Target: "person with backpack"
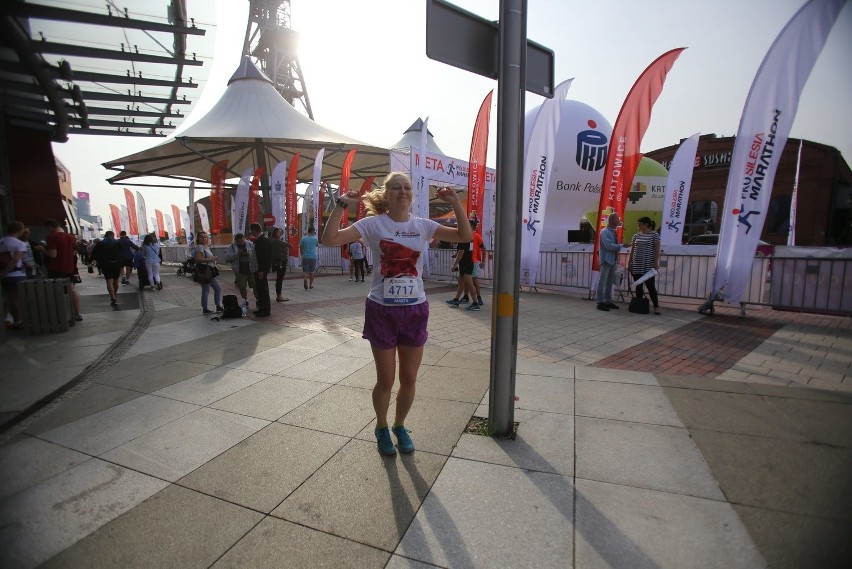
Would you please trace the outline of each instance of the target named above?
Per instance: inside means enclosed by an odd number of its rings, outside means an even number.
[[[139,250],[139,247],[130,239],[125,231],[120,231],[119,245],[121,246],[122,254],[123,274],[121,278],[121,284],[128,285],[131,278],[134,265],[134,258],[135,252]]]
[[[122,270],[123,265],[122,258],[122,248],[120,242],[115,239],[115,235],[113,231],[107,231],[103,239],[93,247],[91,254],[91,258],[95,260],[105,279],[112,306],[117,306],[117,291],[119,287],[119,280]]]

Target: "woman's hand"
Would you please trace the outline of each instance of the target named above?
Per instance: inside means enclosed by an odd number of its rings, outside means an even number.
[[[346,193],[339,196],[339,198],[347,203],[350,207],[357,206],[361,199],[357,192],[353,190],[351,190]]]
[[[442,201],[446,202],[451,204],[460,203],[459,197],[455,190],[449,187],[439,188],[436,192],[436,197]]]

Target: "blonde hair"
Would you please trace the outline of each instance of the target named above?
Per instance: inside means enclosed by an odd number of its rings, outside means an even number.
[[[410,177],[405,172],[390,172],[383,181],[382,187],[371,191],[364,196],[366,211],[366,216],[379,215],[387,212],[389,208],[385,193],[388,186],[395,178],[400,177],[411,183]]]

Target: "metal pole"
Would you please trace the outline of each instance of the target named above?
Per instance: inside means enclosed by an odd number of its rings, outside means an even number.
[[[520,202],[522,183],[526,48],[526,0],[501,0],[499,34],[500,66],[498,85],[497,163],[496,221],[494,296],[492,311],[493,330],[491,346],[491,367],[489,409],[489,433],[499,435],[511,435],[514,419],[514,403],[518,324],[518,298],[520,274],[521,214]]]

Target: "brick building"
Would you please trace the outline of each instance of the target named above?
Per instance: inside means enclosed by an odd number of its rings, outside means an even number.
[[[852,246],[852,170],[836,148],[803,139],[802,146],[796,220],[796,246]],[[684,235],[696,235],[719,232],[726,187],[735,137],[718,137],[714,134],[700,136],[689,199]],[[761,237],[765,241],[779,245],[786,245],[789,228],[789,217],[800,139],[789,138],[785,146],[775,178],[767,219]],[[648,152],[644,155],[661,163],[668,169],[679,144]]]

